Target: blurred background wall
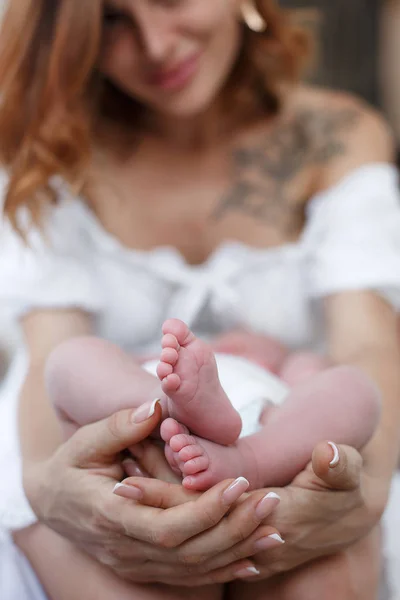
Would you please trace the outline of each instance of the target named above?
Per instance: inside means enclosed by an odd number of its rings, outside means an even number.
[[[315,56],[309,74],[310,81],[325,86],[349,91],[359,95],[384,112],[391,123],[400,147],[400,0],[280,0],[281,5],[293,11],[293,19],[312,33],[315,40]]]
[[[395,131],[399,145],[400,147],[400,0],[387,0],[383,2],[382,11],[380,45],[379,78],[382,86],[382,91],[383,107]]]
[[[347,90],[362,96],[374,105],[381,105],[380,88],[378,83],[379,41],[380,36],[381,0],[281,0],[281,5],[294,10],[294,20],[312,32],[316,39],[315,60],[311,80],[324,86]]]

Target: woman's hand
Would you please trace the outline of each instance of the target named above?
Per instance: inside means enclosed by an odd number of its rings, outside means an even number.
[[[288,488],[293,494],[293,502],[282,494],[282,501],[279,508],[268,521],[273,521],[284,533],[287,543],[277,551],[260,553],[253,558],[260,575],[253,578],[252,597],[257,600],[265,597],[266,589],[272,597],[278,597],[283,600],[318,600],[322,597],[326,600],[375,600],[378,596],[382,572],[381,532],[377,524],[384,509],[387,491],[386,485],[362,470],[360,455],[353,448],[339,447],[340,460],[334,468],[329,469],[327,459],[329,452],[326,444],[319,444],[314,452],[312,464]],[[237,583],[233,597],[242,597],[242,583]],[[269,578],[268,582],[260,581],[264,578]]]
[[[351,447],[339,446],[339,462],[330,468],[329,463],[332,458],[332,450],[328,444],[322,443],[317,446],[313,454],[313,461],[286,489],[276,491],[281,495],[281,501],[277,510],[268,518],[268,522],[278,528],[286,542],[284,546],[268,553],[261,553],[253,558],[261,573],[260,577],[269,577],[275,574],[290,570],[306,562],[325,555],[331,555],[347,548],[366,536],[379,522],[386,504],[388,490],[387,483],[369,474],[367,468],[363,468],[361,455]]]
[[[236,507],[231,508],[247,489],[248,483],[244,479],[222,482],[203,495],[182,493],[182,486],[141,478],[140,482],[148,482],[153,491],[152,501],[146,506],[114,494],[113,490],[125,474],[119,457],[121,450],[138,443],[150,434],[161,418],[161,408],[156,405],[152,416],[142,423],[133,422],[134,410],[122,411],[105,420],[82,428],[60,447],[48,461],[29,465],[24,478],[28,499],[41,522],[73,542],[120,575],[137,582],[170,582],[171,578],[184,578],[190,574],[207,572],[206,562],[219,554],[219,571],[206,577],[209,582],[234,580],[237,570],[250,575],[255,571],[251,561],[242,559],[254,553],[254,538],[277,533],[273,527],[259,525],[277,505],[276,498],[262,500],[265,495],[263,491],[250,495]],[[199,558],[193,568],[192,539],[198,540],[196,550]],[[162,508],[165,503],[168,510]]]
[[[358,452],[351,448],[343,446],[339,447],[339,462],[331,468],[332,447],[322,442],[314,451],[312,464],[296,478],[289,487],[273,490],[282,498],[278,507],[263,523],[280,532],[286,543],[255,554],[252,559],[259,574],[254,573],[253,581],[270,578],[321,557],[341,553],[344,566],[354,552],[358,561],[350,560],[362,569],[367,568],[371,574],[373,565],[368,563],[368,553],[360,552],[358,542],[368,534],[378,522],[386,503],[387,487],[362,469],[362,459]],[[180,585],[202,585],[220,577],[219,569],[226,559],[226,552],[207,560],[202,564],[202,552],[195,538],[190,544],[186,543],[186,560],[199,567],[198,571],[210,569],[208,575],[196,574],[195,569],[190,577],[180,579]],[[128,480],[145,491],[143,502],[156,502],[157,495],[153,491],[154,482],[145,480]],[[251,554],[251,542],[255,546],[254,539],[230,550],[238,559]],[[168,583],[177,584],[177,580],[171,579]],[[161,487],[157,496],[163,498]],[[235,571],[235,578],[241,577]],[[158,481],[159,486],[165,485]]]

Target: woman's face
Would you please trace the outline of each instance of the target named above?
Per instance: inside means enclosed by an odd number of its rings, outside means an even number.
[[[122,90],[156,112],[166,116],[190,117],[200,113],[211,104],[220,91],[228,76],[239,51],[241,32],[239,24],[239,0],[105,0],[104,17],[104,33],[100,63],[100,71]]]

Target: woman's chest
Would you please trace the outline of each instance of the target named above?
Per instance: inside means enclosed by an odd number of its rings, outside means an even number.
[[[104,227],[126,246],[146,251],[159,246],[174,246],[190,264],[201,264],[224,240],[233,240],[260,248],[274,247],[297,240],[304,223],[305,199],[309,197],[313,174],[311,169],[303,169],[285,181],[261,165],[247,164],[248,158],[229,152],[215,151],[209,155],[138,157],[132,169],[120,167],[108,173],[108,179],[114,183],[109,189],[100,186],[96,195],[96,211]]]

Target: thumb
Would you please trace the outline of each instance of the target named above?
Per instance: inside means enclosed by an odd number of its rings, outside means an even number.
[[[337,445],[332,442],[321,442],[315,447],[312,457],[312,468],[314,472],[328,488],[339,491],[352,490],[360,486],[361,473],[363,461],[361,456],[358,451],[349,446],[341,445]]]
[[[66,443],[69,454],[70,463],[74,464],[79,467],[93,467],[113,463],[116,455],[129,446],[139,443],[150,435],[161,419],[162,412],[159,400],[155,400],[147,405],[142,406],[135,410],[122,410],[105,419],[83,427],[76,432]],[[143,414],[144,407],[148,408],[146,419],[135,423],[135,414]]]

